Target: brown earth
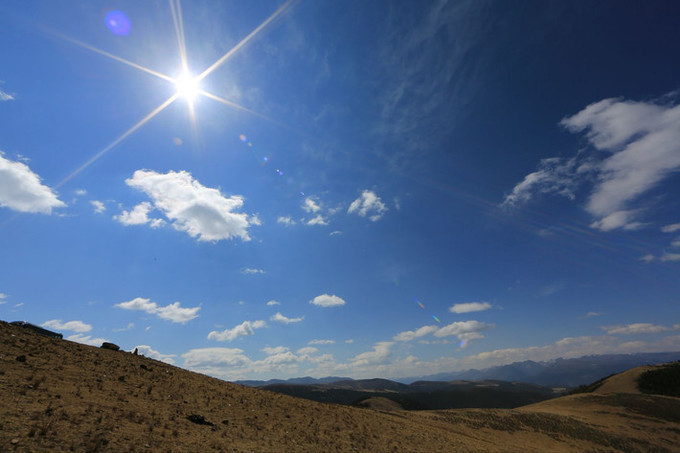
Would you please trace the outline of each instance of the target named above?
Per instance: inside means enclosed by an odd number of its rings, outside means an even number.
[[[0,452],[72,451],[83,452],[111,451],[195,452],[199,451],[254,452],[612,452],[680,451],[680,398],[630,393],[607,393],[572,395],[512,410],[488,409],[409,412],[363,409],[318,403],[225,382],[122,351],[111,351],[45,337],[0,321]]]

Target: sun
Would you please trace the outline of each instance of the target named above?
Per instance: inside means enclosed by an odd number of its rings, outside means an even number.
[[[192,103],[196,97],[200,92],[199,84],[199,80],[196,76],[195,78],[189,71],[185,71],[177,77],[174,81],[175,86],[176,90],[176,97],[183,98]]]

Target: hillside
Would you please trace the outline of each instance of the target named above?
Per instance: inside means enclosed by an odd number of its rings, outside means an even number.
[[[0,451],[17,452],[40,451],[149,451],[312,452],[316,451],[409,452],[473,452],[582,451],[614,452],[676,451],[680,441],[680,398],[638,394],[585,394],[560,398],[515,410],[485,409],[409,412],[365,409],[323,404],[229,383],[128,353],[101,349],[46,337],[0,321]],[[372,402],[372,407],[390,407],[379,400]]]
[[[365,380],[352,380],[310,385],[276,384],[259,387],[262,389],[319,402],[366,407],[364,400],[375,398],[391,400],[399,407],[408,410],[432,410],[470,408],[513,408],[560,396],[553,389],[530,384],[495,381],[456,381],[450,382],[418,381],[408,385],[384,379],[367,379]]]

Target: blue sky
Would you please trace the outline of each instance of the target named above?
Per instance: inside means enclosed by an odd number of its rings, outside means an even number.
[[[25,320],[60,331],[70,340],[97,345],[106,340],[158,359],[229,380],[301,376],[402,377],[556,357],[680,349],[680,178],[680,36],[675,19],[680,10],[673,2],[498,1],[366,2],[69,1],[7,1],[0,6],[0,132],[0,319]]]

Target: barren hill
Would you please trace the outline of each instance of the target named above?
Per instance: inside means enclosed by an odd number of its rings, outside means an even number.
[[[680,443],[680,398],[622,393],[573,395],[514,410],[383,411],[323,404],[232,384],[129,353],[105,350],[47,337],[0,322],[0,451],[17,452],[40,451],[134,451],[317,452],[336,451],[395,452],[468,452],[585,451],[614,452],[678,451]]]

